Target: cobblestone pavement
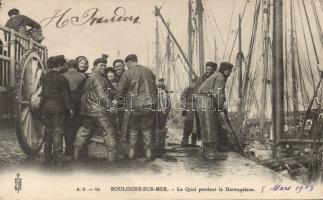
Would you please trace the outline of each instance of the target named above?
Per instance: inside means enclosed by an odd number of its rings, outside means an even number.
[[[109,163],[103,160],[91,160],[83,162],[66,162],[57,166],[50,166],[50,170],[56,172],[67,171],[71,172],[77,168],[91,172],[96,172],[100,171],[108,173],[124,173],[125,171],[145,174],[148,173],[160,173],[168,175],[176,175],[195,174],[204,176],[227,177],[233,178],[246,176],[251,177],[262,177],[275,182],[290,179],[282,175],[245,158],[238,154],[233,152],[228,152],[228,159],[224,161],[206,161],[201,156],[200,148],[197,146],[184,148],[180,146],[181,133],[181,129],[174,127],[169,128],[166,148],[167,150],[164,155],[150,162],[145,162],[138,160],[122,160],[115,163]],[[43,157],[42,153],[34,157],[29,157],[22,152],[17,141],[15,131],[13,128],[2,128],[0,131],[0,169],[9,170],[22,168],[41,169],[47,170],[49,166],[45,167],[42,163]]]

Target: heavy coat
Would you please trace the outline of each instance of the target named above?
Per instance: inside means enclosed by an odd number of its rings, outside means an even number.
[[[152,71],[148,68],[140,65],[136,65],[124,72],[119,83],[117,87],[118,92],[127,96],[127,106],[130,110],[139,111],[146,108],[157,105],[157,87],[155,81],[155,76]]]
[[[88,116],[101,116],[107,113],[109,110],[111,106],[111,100],[113,97],[111,91],[112,86],[105,76],[98,71],[94,71],[89,77],[86,81],[81,98],[80,114]]]
[[[205,144],[210,143],[214,143],[218,142],[219,132],[221,130],[223,122],[220,119],[219,112],[223,107],[225,100],[225,94],[224,89],[226,80],[222,73],[216,72],[210,76],[200,87],[198,92],[197,103],[196,107],[200,121],[202,138],[202,142]],[[211,94],[213,95],[211,99]]]

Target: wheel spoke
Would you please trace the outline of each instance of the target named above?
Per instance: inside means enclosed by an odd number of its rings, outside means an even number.
[[[29,112],[27,112],[26,118],[22,124],[22,132],[24,135],[26,139],[27,144],[30,144],[30,140],[31,140],[29,131],[30,127],[31,119],[31,113]]]
[[[29,107],[26,107],[26,109],[25,107],[21,113],[21,121],[22,125],[24,125],[24,121],[26,120],[28,113],[30,113]]]
[[[42,141],[44,136],[44,126],[42,121],[40,115],[39,111],[37,107],[38,99],[38,95],[41,91],[41,78],[43,74],[43,67],[42,62],[37,53],[31,52],[23,61],[21,64],[23,70],[21,74],[20,84],[19,103],[20,114],[19,119],[21,129],[19,134],[20,134],[23,140],[24,145],[31,149],[30,150],[26,149],[26,153],[34,153],[33,151],[39,150]]]

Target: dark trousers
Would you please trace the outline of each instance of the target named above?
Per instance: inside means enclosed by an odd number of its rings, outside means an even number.
[[[153,127],[156,119],[155,112],[151,111],[134,111],[136,112],[131,112],[129,122],[129,142],[131,147],[134,149],[138,140],[139,133],[141,132],[142,134],[144,145],[144,149],[151,148],[152,148],[152,143]]]
[[[81,151],[83,151],[85,147],[88,143],[93,134],[97,129],[97,128],[101,128],[102,129],[103,137],[107,146],[109,152],[117,151],[116,150],[116,144],[115,131],[113,123],[112,115],[108,113],[103,115],[97,116],[84,116],[83,120],[82,127],[80,127],[77,133],[76,140],[74,145],[75,147],[75,152],[76,150]]]
[[[45,131],[44,142],[44,150],[45,158],[46,160],[57,159],[58,156],[62,154],[62,142],[64,131],[64,121],[66,118],[66,113],[62,111],[52,112],[47,111],[45,112],[44,113]]]
[[[82,116],[77,113],[71,118],[67,118],[66,120],[65,127],[64,136],[66,147],[65,153],[68,155],[72,156],[74,153],[74,144],[76,137],[77,132],[80,127],[81,127],[82,123]]]

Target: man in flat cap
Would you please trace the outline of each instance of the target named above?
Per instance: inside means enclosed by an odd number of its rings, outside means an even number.
[[[77,161],[82,158],[85,148],[93,134],[98,128],[102,128],[103,137],[107,147],[108,153],[108,161],[115,161],[117,157],[116,141],[115,136],[115,130],[113,124],[112,114],[110,112],[111,104],[113,97],[109,91],[109,88],[112,88],[112,84],[107,80],[106,76],[105,69],[107,62],[106,58],[101,58],[95,59],[93,69],[91,74],[86,81],[81,98],[80,113],[84,117],[83,120],[82,127],[78,130],[75,143],[74,157]]]
[[[68,111],[72,116],[73,114],[72,105],[70,99],[70,89],[68,81],[65,78],[62,73],[66,68],[66,63],[65,59],[63,55],[55,56],[49,58],[47,62],[47,67],[49,68],[49,72],[44,75],[41,80],[42,86],[42,91],[40,95],[43,100],[42,108],[45,125],[44,147],[45,161],[46,163],[59,161],[62,157],[62,139],[64,132],[64,122],[67,116]]]
[[[184,118],[184,124],[183,135],[181,143],[182,146],[188,146],[188,142],[190,135],[191,137],[191,143],[192,145],[196,145],[197,141],[197,134],[193,130],[194,121],[195,117],[195,99],[196,95],[195,90],[196,82],[196,78],[194,78],[191,82],[190,86],[184,89],[181,95],[181,101],[184,106],[184,110],[182,111],[182,115]]]
[[[206,63],[205,67],[204,74],[199,77],[196,79],[195,88],[195,94],[199,93],[198,92],[198,90],[202,83],[212,75],[217,69],[217,64],[213,62],[210,61]],[[200,125],[200,121],[199,116],[196,112],[194,113],[195,117],[195,122],[196,122],[193,128],[193,129],[197,134],[199,141],[201,137]]]
[[[220,66],[219,72],[214,72],[199,88],[196,101],[197,101],[196,110],[197,110],[201,125],[201,129],[203,150],[203,154],[206,159],[226,159],[226,155],[218,151],[219,150],[220,142],[219,140],[224,131],[223,126],[223,121],[220,113],[225,109],[224,105],[225,101],[225,86],[227,79],[231,72],[233,67],[231,63],[226,62],[222,62]]]
[[[155,121],[155,110],[157,103],[157,88],[155,80],[155,76],[149,68],[139,65],[138,62],[137,56],[133,54],[129,54],[125,59],[128,69],[122,76],[117,88],[120,93],[126,95],[127,109],[130,110],[130,115],[128,127],[129,127],[129,139],[130,147],[128,155],[130,159],[135,158],[136,154],[135,148],[138,138],[139,131],[141,132],[143,137],[145,153],[146,160],[152,160],[152,143],[153,125]]]
[[[113,81],[112,81],[115,87],[117,87],[123,74],[125,71],[125,64],[123,60],[121,59],[115,59],[113,62],[113,68],[115,71],[116,76],[114,77]],[[124,108],[124,100],[123,96],[119,96],[115,98],[118,102],[117,107],[117,122],[118,132],[121,132],[122,126],[122,122],[124,117],[124,113],[125,113],[123,108]]]
[[[76,60],[72,59],[67,62],[68,71],[63,74],[64,76],[67,80],[69,84],[71,91],[71,96],[70,96],[74,113],[74,116],[66,121],[65,131],[66,155],[71,156],[71,158],[74,154],[74,145],[76,134],[81,125],[82,122],[81,117],[79,114],[80,99],[86,79],[86,76],[82,73],[77,70],[78,64]]]
[[[18,32],[20,32],[26,35],[26,36],[30,36],[37,41],[40,42],[44,39],[41,32],[41,28],[40,24],[28,17],[24,15],[20,15],[19,10],[14,8],[9,11],[8,14],[10,18],[6,23],[5,26]],[[30,30],[27,30],[27,26],[30,27]]]
[[[113,68],[115,69],[116,73],[115,81],[114,82],[118,83],[120,80],[122,76],[122,75],[125,71],[125,64],[123,60],[121,59],[115,59],[113,62]]]

